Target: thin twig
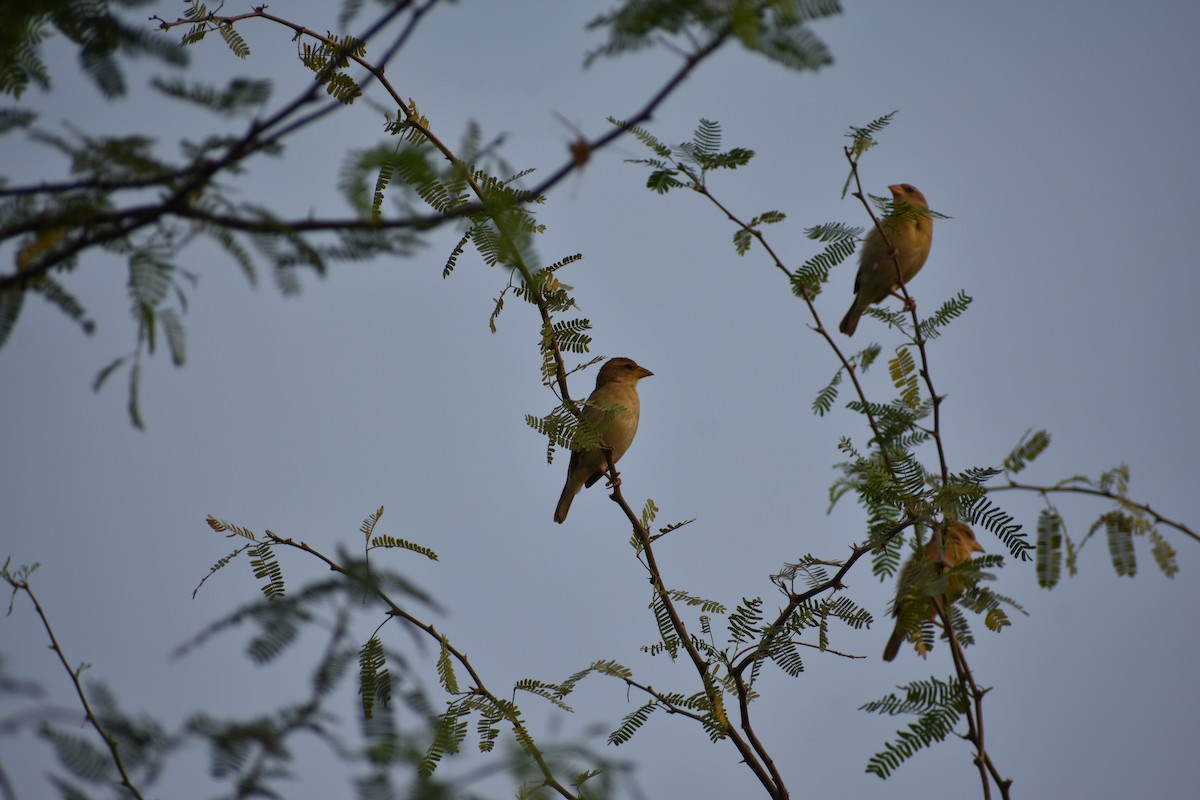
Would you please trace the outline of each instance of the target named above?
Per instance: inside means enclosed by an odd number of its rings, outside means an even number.
[[[93,710],[79,678],[85,667],[72,668],[57,638],[46,614],[28,582],[6,572],[3,576],[14,590],[25,593],[30,599],[49,639],[50,645],[70,679],[85,713],[86,722],[92,726],[103,741],[120,776],[120,783],[136,800],[143,800],[143,796],[129,774],[119,752],[119,743],[105,728]]]
[[[607,453],[610,475],[615,476],[611,499],[618,504],[633,527],[651,577],[652,589],[667,612],[676,635],[702,681],[711,708],[731,741],[755,776],[774,800],[786,800],[790,795],[772,759],[754,734],[743,697],[739,705],[740,722],[744,737],[729,723],[725,715],[723,697],[708,677],[709,664],[699,652],[665,585],[654,551],[650,533],[623,497],[619,481],[615,481],[616,472],[611,453]]]
[[[823,338],[832,350],[848,376],[863,407],[864,414],[876,440],[882,443],[882,435],[877,421],[868,403],[865,391],[859,380],[857,365],[845,355],[828,329],[824,326],[816,306],[808,292],[803,292],[801,297],[814,321],[816,326],[814,330]],[[790,279],[794,276],[760,230],[750,226],[719,201],[698,178],[685,168],[684,171],[692,182],[692,188],[715,205],[730,221],[756,239],[770,258],[774,266]],[[885,467],[891,472],[890,455],[881,445],[880,451]]]
[[[380,588],[363,581],[340,564],[303,542],[283,537],[268,531],[266,535],[272,543],[295,548],[316,558],[327,565],[330,570],[362,584],[363,588],[370,590],[387,609],[389,616],[403,620],[435,640],[466,671],[474,685],[468,692],[486,698],[496,708],[503,708],[510,704],[503,702],[487,688],[482,678],[470,661],[466,654],[451,644],[448,638],[433,625],[423,621],[401,607]],[[571,791],[554,777],[553,769],[538,749],[534,748],[530,755],[538,765],[545,785],[569,800],[578,800],[578,796]],[[522,721],[515,715],[505,715],[506,719],[518,733],[518,739],[532,743],[534,739]]]
[[[1200,536],[1186,524],[1164,516],[1155,510],[1148,504],[1135,502],[1110,491],[1082,486],[1040,486],[1016,482],[1010,479],[1007,485],[987,488],[989,493],[1011,490],[1036,492],[1044,496],[1055,493],[1072,493],[1105,498],[1138,509],[1153,518],[1156,522],[1173,528],[1196,541],[1200,542]]]

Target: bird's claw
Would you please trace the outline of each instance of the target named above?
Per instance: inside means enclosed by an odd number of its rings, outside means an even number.
[[[910,294],[907,298],[893,288],[890,293],[894,297],[902,301],[903,305],[904,311],[911,312],[916,309],[916,300]]]

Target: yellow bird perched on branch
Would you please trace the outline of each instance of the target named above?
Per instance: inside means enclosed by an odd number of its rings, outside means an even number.
[[[919,554],[915,554],[907,561],[900,574],[897,595],[893,604],[892,614],[896,619],[895,627],[883,654],[884,661],[893,661],[902,642],[919,634],[919,624],[926,619],[934,619],[943,597],[951,603],[961,596],[965,588],[963,579],[952,575],[943,582],[939,581],[944,572],[970,559],[974,552],[982,552],[983,548],[977,541],[971,528],[963,522],[947,523],[943,530],[940,562],[936,539],[928,542]]]
[[[872,228],[866,237],[860,256],[860,264],[854,284],[855,299],[838,329],[847,336],[853,336],[863,311],[867,306],[881,302],[890,294],[896,296],[899,285],[896,262],[899,261],[899,271],[906,285],[912,280],[925,263],[931,247],[933,218],[928,211],[928,204],[923,194],[909,183],[889,186],[894,202],[893,213],[881,219],[881,224],[887,231],[890,247],[877,226]]]
[[[637,431],[640,414],[640,403],[637,391],[638,380],[654,374],[628,358],[618,357],[610,360],[602,366],[597,376],[596,387],[587,400],[582,412],[585,419],[600,435],[602,447],[598,449],[571,452],[567,478],[554,515],[555,522],[562,523],[566,518],[575,495],[584,487],[590,487],[608,472],[606,450],[611,451],[613,464],[617,462],[628,449]]]

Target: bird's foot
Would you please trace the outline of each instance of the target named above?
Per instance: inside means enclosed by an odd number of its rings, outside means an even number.
[[[916,309],[916,300],[911,295],[906,298],[893,288],[890,292],[892,296],[900,300],[903,304],[904,311],[911,312]]]

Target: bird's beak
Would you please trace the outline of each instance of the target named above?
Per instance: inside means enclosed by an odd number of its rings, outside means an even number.
[[[971,539],[969,549],[973,551],[984,552],[984,548],[979,543],[976,539]]]
[[[889,185],[889,189],[894,196],[901,194],[903,190],[902,186],[898,184],[894,185]]]
[[[639,379],[655,375],[654,373],[644,367],[638,366],[635,372],[638,379]]]

